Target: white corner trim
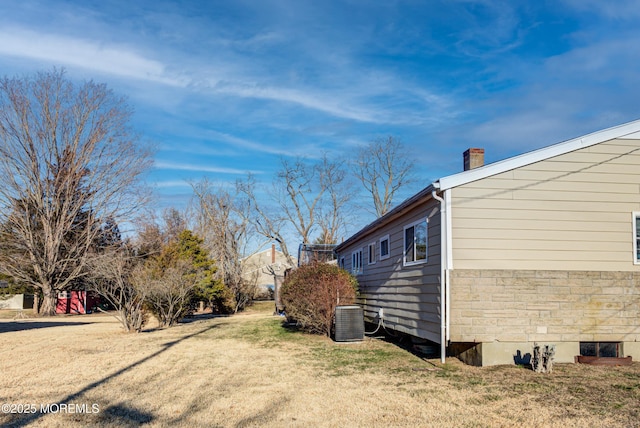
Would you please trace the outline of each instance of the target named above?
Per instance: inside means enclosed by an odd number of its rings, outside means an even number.
[[[453,250],[452,227],[452,212],[451,195],[451,191],[452,190],[448,189],[443,192],[444,202],[446,206],[445,211],[445,224],[446,254],[446,260],[445,269],[449,270],[453,269]]]
[[[640,259],[639,261],[637,257],[638,251],[638,243],[637,236],[637,232],[638,234],[636,218],[640,217],[640,213],[639,211],[635,211],[633,212],[632,213],[632,223],[633,237],[632,235],[633,243],[633,256],[632,254],[634,266],[635,265],[640,265]]]

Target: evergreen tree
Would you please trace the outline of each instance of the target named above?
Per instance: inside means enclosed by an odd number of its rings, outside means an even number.
[[[176,250],[178,258],[190,261],[196,271],[202,272],[203,277],[194,291],[194,299],[206,301],[212,306],[213,310],[218,312],[227,313],[233,310],[233,298],[230,291],[221,280],[215,278],[216,268],[214,260],[211,259],[208,252],[204,248],[202,239],[189,230],[185,230],[179,235]]]

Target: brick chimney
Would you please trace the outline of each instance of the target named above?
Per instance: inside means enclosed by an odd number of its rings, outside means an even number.
[[[468,170],[484,166],[484,149],[480,148],[468,148],[463,154],[464,167],[464,171],[468,171]]]
[[[271,263],[274,264],[275,264],[276,260],[276,253],[275,244],[272,244],[271,251]]]

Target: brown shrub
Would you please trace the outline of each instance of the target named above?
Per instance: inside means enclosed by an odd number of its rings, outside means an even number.
[[[334,318],[335,306],[353,304],[357,294],[357,280],[351,274],[335,265],[320,263],[315,263],[300,267],[289,274],[283,283],[280,294],[288,319],[295,322],[305,331],[312,333],[330,335]]]

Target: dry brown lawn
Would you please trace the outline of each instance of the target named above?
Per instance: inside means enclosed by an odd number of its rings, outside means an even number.
[[[370,339],[358,344],[336,344],[325,338],[304,335],[281,328],[281,318],[271,316],[272,305],[261,304],[244,314],[231,317],[198,320],[169,329],[152,329],[136,335],[124,334],[115,319],[105,315],[73,316],[12,321],[10,316],[0,320],[0,403],[14,403],[13,411],[36,408],[35,414],[0,414],[0,425],[61,427],[74,426],[194,426],[247,427],[251,426],[306,427],[311,426],[334,427],[510,427],[517,426],[554,427],[640,427],[640,366],[608,368],[576,365],[556,365],[553,375],[541,375],[526,368],[511,366],[484,368],[468,367],[453,358],[443,365],[437,360],[425,360],[393,344]],[[84,413],[72,413],[59,404],[70,404]],[[41,405],[49,405],[50,414],[42,412]]]

